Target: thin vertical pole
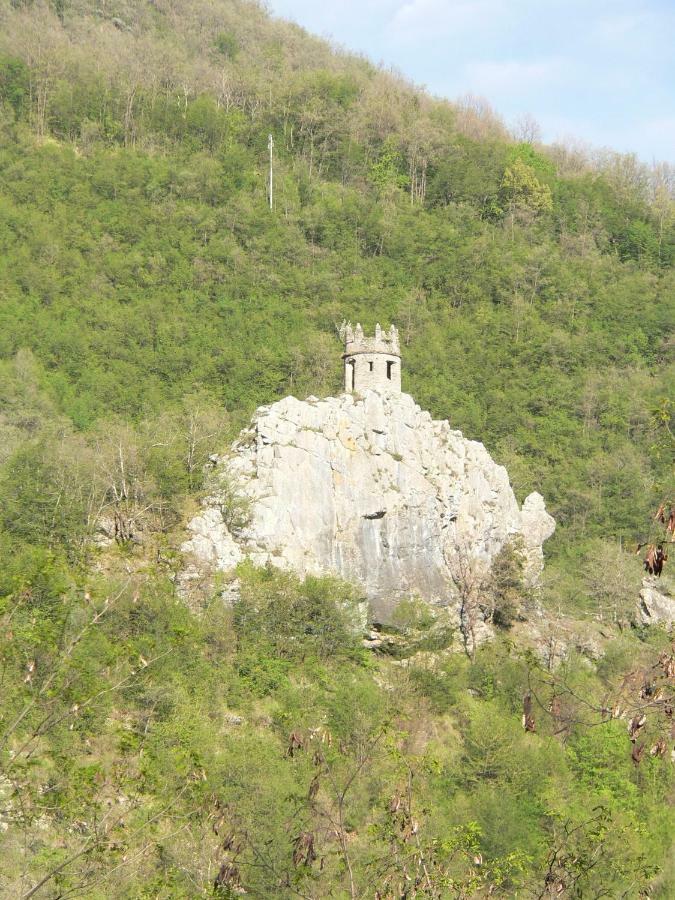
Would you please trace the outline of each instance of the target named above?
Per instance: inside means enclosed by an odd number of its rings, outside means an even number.
[[[269,154],[269,202],[270,210],[273,210],[273,153],[274,143],[272,134],[270,134],[268,142]]]

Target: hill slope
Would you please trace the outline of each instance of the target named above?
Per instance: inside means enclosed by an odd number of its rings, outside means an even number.
[[[335,325],[343,319],[397,321],[404,337],[405,387],[421,405],[487,445],[512,471],[520,497],[536,488],[546,495],[559,522],[558,546],[593,535],[633,537],[663,487],[660,464],[653,468],[654,416],[668,394],[667,337],[673,321],[672,214],[662,184],[620,156],[600,170],[570,171],[569,155],[509,141],[495,120],[433,100],[357,58],[337,54],[296,27],[271,20],[254,4],[83,4],[1,6],[4,52],[0,80],[3,115],[0,190],[3,266],[0,352],[5,359],[29,347],[42,367],[39,380],[57,406],[80,429],[115,413],[132,420],[172,406],[199,384],[242,423],[256,405],[292,393],[334,393],[340,382]],[[277,137],[276,211],[266,209],[266,148],[268,131]]]
[[[673,215],[666,169],[643,170],[629,157],[584,160],[568,150],[515,142],[485,106],[435,101],[397,77],[268,16],[259,4],[226,0],[183,2],[0,2],[0,829],[3,839],[2,895],[25,897],[260,897],[421,897],[672,896],[671,733],[675,665],[665,632],[627,626],[639,587],[640,563],[623,543],[665,537],[653,510],[671,495],[670,361],[673,308]],[[222,603],[232,584],[209,585],[194,609],[175,596],[185,522],[197,509],[209,455],[225,447],[256,406],[288,395],[335,394],[342,384],[336,326],[344,319],[398,324],[403,342],[404,388],[423,408],[478,440],[508,469],[518,498],[540,489],[560,526],[547,547],[549,584],[533,599],[513,558],[502,558],[480,602],[493,604],[498,641],[466,656],[451,651],[454,634],[434,626],[427,608],[403,603],[390,633],[371,636],[369,653],[354,629],[355,593],[343,583],[240,567],[236,605]],[[275,136],[275,209],[267,208],[267,134]],[[105,549],[94,547],[102,517],[111,519],[119,541]]]

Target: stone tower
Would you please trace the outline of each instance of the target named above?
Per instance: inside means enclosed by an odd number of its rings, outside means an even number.
[[[350,393],[361,393],[367,390],[401,392],[401,358],[398,332],[393,324],[387,333],[377,323],[374,337],[365,337],[360,323],[353,327],[350,323],[343,323],[340,333],[345,345],[345,351],[343,355],[345,378],[345,392]]]

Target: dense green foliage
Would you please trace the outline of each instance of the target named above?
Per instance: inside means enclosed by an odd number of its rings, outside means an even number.
[[[543,896],[562,883],[570,897],[637,895],[649,884],[666,897],[671,872],[661,870],[670,844],[665,800],[671,761],[648,755],[636,774],[624,723],[603,722],[599,710],[608,700],[635,703],[619,683],[628,652],[633,669],[652,666],[662,645],[658,636],[643,644],[619,642],[595,675],[581,658],[573,657],[553,676],[505,642],[479,652],[474,663],[455,653],[437,667],[405,666],[370,656],[349,627],[349,593],[332,580],[299,582],[285,575],[241,569],[241,600],[230,611],[217,596],[197,616],[174,597],[168,573],[140,568],[117,577],[78,576],[51,553],[4,545],[1,581],[3,712],[3,814],[12,824],[4,836],[2,891],[18,897],[49,873],[44,896],[129,897],[207,896],[224,864],[222,896],[241,883],[251,896],[266,897],[374,896],[375,886],[387,897],[400,897],[407,878],[420,878],[418,897]],[[519,719],[525,686],[537,694],[537,734],[523,731]]]
[[[629,158],[614,157],[599,169],[572,163],[567,152],[514,143],[490,115],[434,101],[362,61],[336,55],[297,29],[267,20],[255,5],[230,2],[175,9],[138,3],[100,10],[87,3],[68,3],[51,12],[37,3],[1,7],[6,41],[0,63],[0,238],[2,245],[1,358],[30,348],[41,366],[40,381],[58,410],[82,430],[114,414],[133,421],[166,410],[198,386],[241,422],[257,404],[285,395],[335,391],[341,382],[336,325],[344,318],[398,323],[405,342],[405,387],[427,408],[483,442],[510,467],[518,493],[542,489],[559,523],[559,548],[596,535],[632,538],[655,498],[664,490],[662,461],[653,461],[655,416],[668,393],[667,336],[673,324],[673,216],[666,188]],[[266,195],[267,132],[277,136],[276,210],[270,215]]]
[[[610,638],[597,665],[574,653],[554,674],[506,635],[525,603],[517,563],[505,554],[484,599],[503,639],[471,660],[445,651],[453,635],[437,632],[415,603],[400,608],[397,659],[365,653],[359,642],[354,592],[345,584],[241,568],[240,602],[224,607],[218,584],[206,586],[197,609],[175,597],[182,524],[204,488],[204,468],[261,402],[340,390],[339,322],[398,324],[404,344],[404,387],[427,409],[479,440],[507,467],[519,497],[538,488],[558,521],[547,598],[565,612],[623,622],[635,600],[638,565],[620,543],[648,536],[655,502],[670,495],[674,221],[667,170],[615,155],[590,161],[566,149],[515,140],[484,105],[439,102],[361,59],[348,57],[244,0],[0,2],[0,826],[4,844],[0,891],[27,898],[42,878],[41,897],[149,897],[232,896],[241,885],[258,897],[401,897],[412,882],[419,896],[670,896],[667,793],[671,775],[660,750],[634,764],[622,717],[641,709],[642,673],[660,672],[663,635],[606,630]],[[275,209],[267,208],[267,134],[275,136]],[[665,725],[651,712],[641,740],[656,749]],[[522,697],[536,696],[536,730],[521,728]],[[247,516],[234,485],[225,512],[234,526]],[[102,525],[118,544],[101,552],[91,545]]]

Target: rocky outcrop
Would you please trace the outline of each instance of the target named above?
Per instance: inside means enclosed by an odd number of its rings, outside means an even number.
[[[672,593],[670,585],[665,578],[661,581],[654,577],[644,577],[642,584],[642,588],[640,592],[637,614],[639,623],[645,625],[662,625],[671,628],[675,622],[675,598]]]
[[[377,620],[386,621],[400,598],[416,596],[443,607],[455,603],[457,579],[488,568],[505,542],[517,539],[524,556],[528,580],[535,582],[543,566],[542,544],[556,527],[539,494],[530,494],[520,510],[505,469],[494,462],[482,444],[467,440],[446,421],[435,421],[406,394],[369,392],[364,395],[299,401],[291,397],[257,410],[250,428],[243,432],[230,453],[216,462],[214,492],[205,502],[203,511],[190,524],[191,538],[183,547],[196,564],[226,571],[246,556],[257,564],[269,563],[304,574],[333,573],[362,586]],[[230,503],[248,503],[246,521],[232,522]]]

